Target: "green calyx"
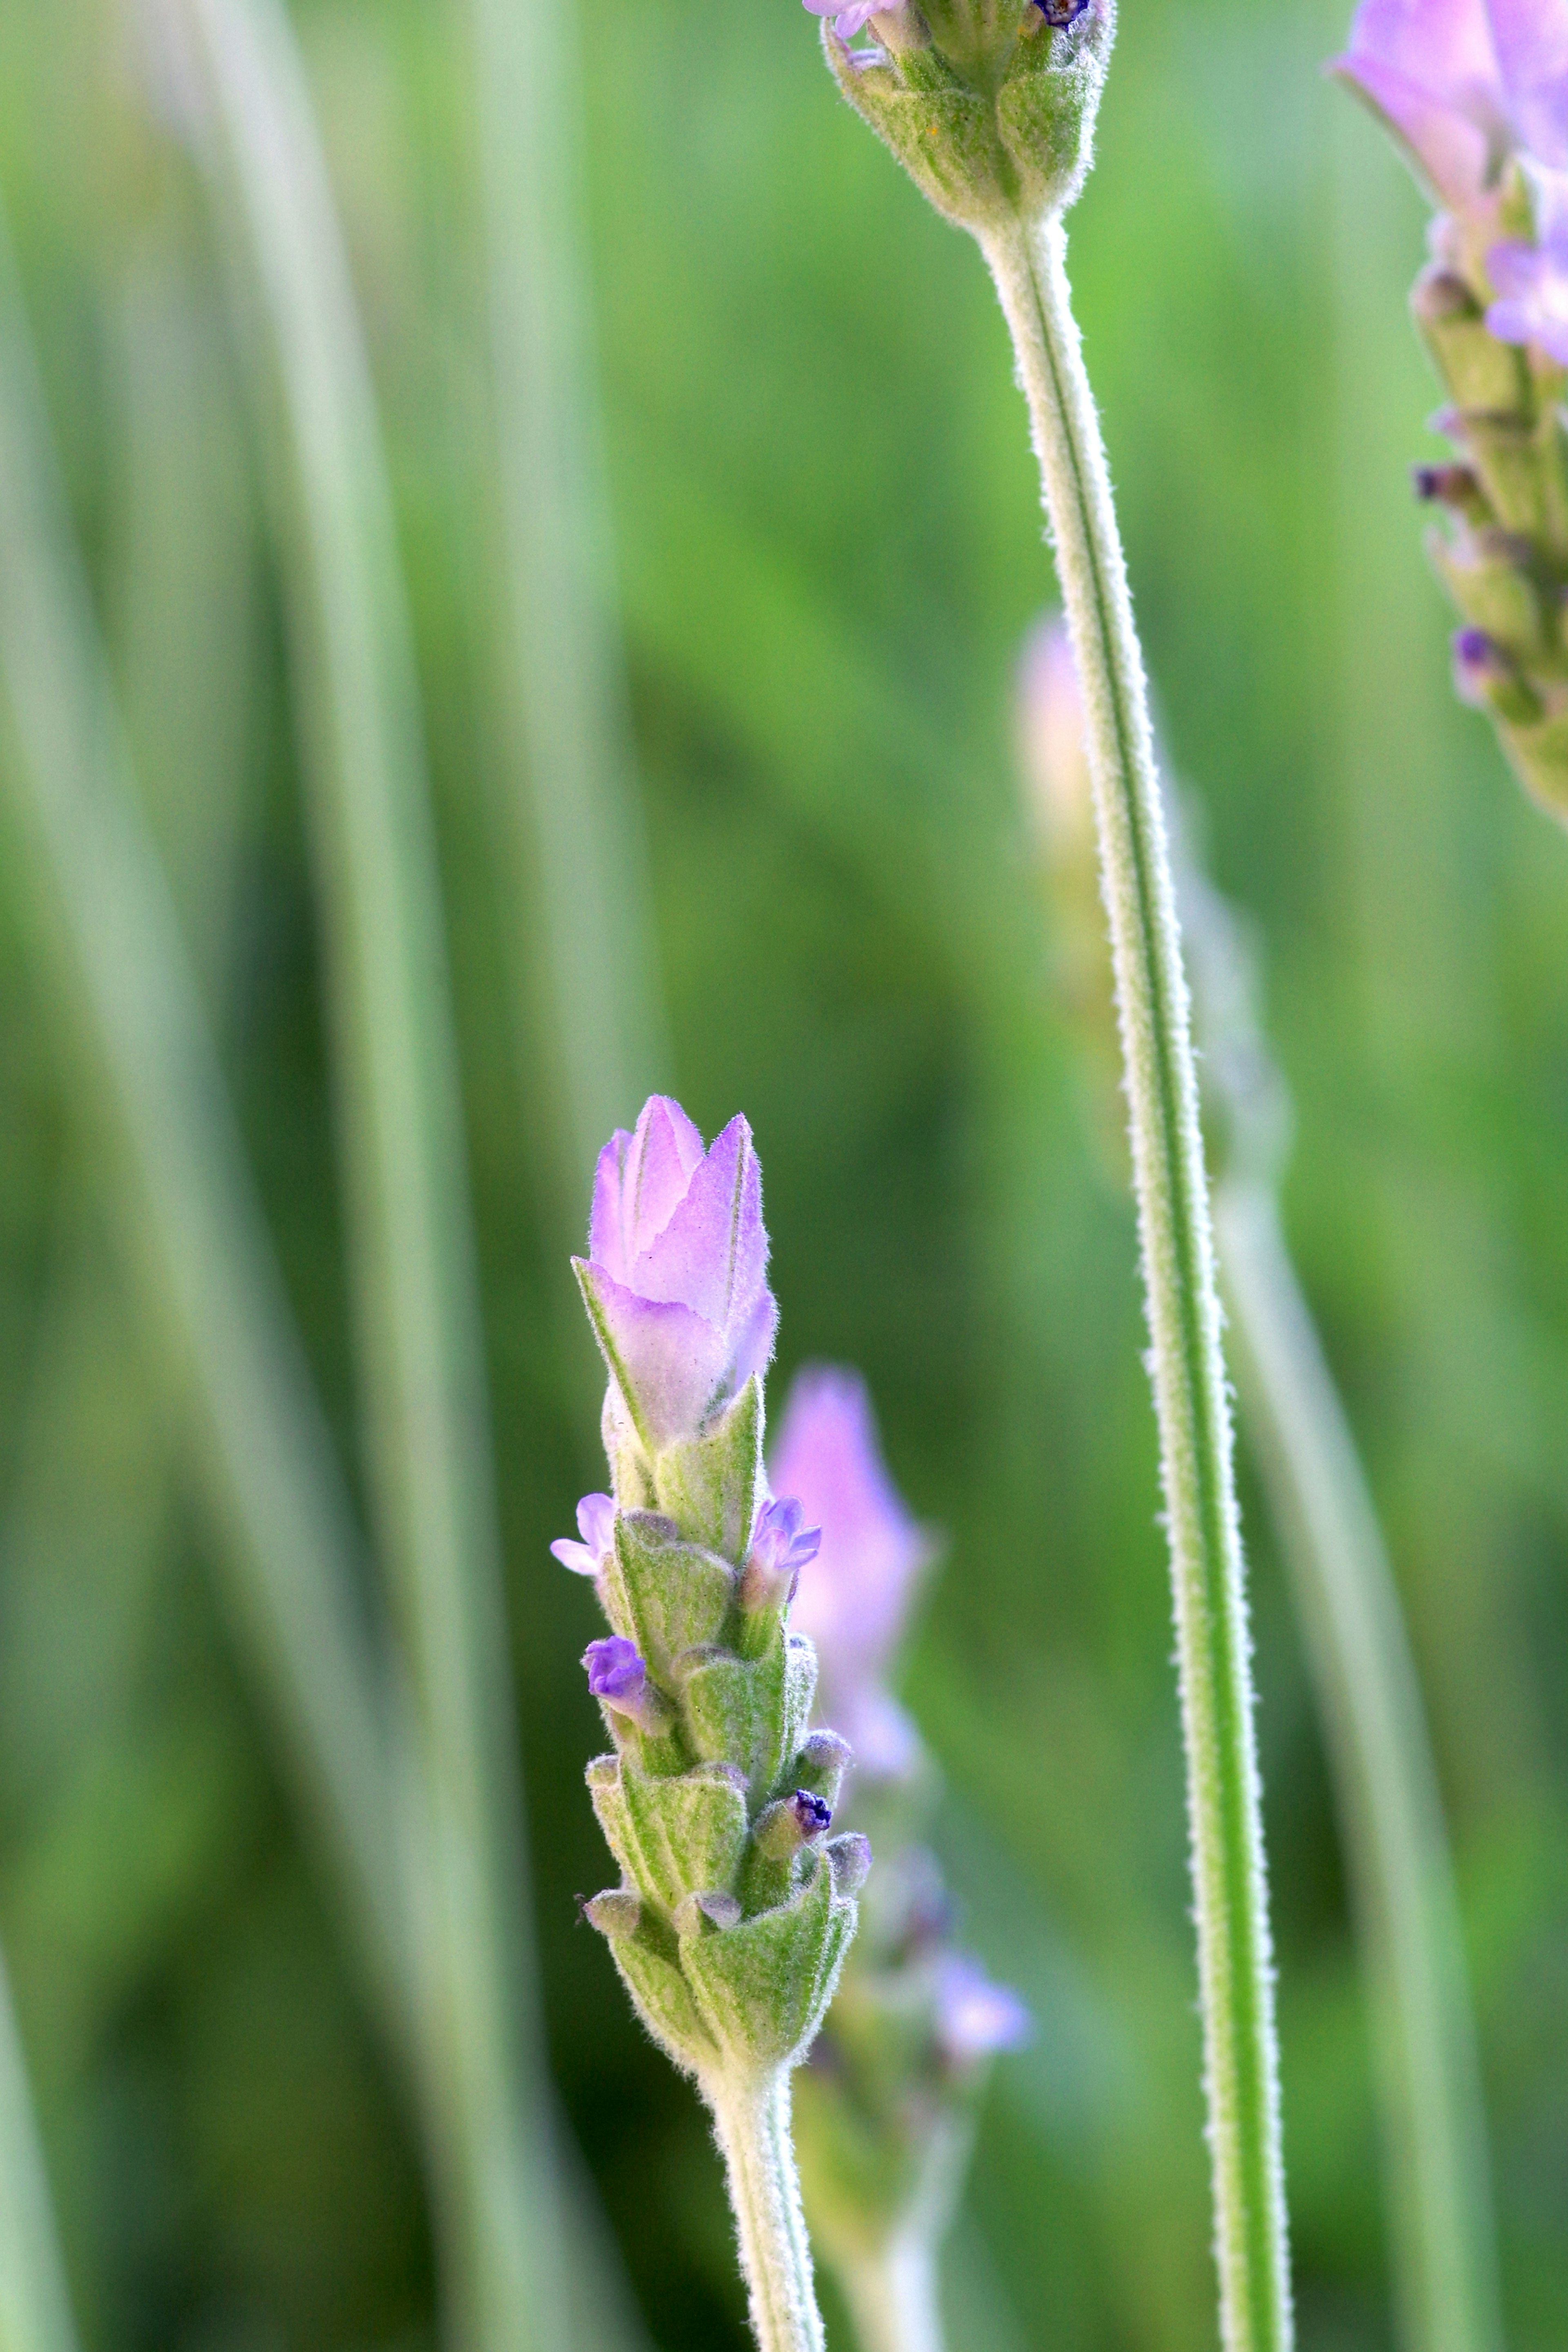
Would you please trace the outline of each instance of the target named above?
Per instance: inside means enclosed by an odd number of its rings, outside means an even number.
[[[1412,315],[1451,404],[1436,421],[1459,453],[1459,464],[1418,469],[1416,486],[1444,519],[1428,535],[1428,554],[1467,628],[1484,635],[1488,658],[1461,667],[1463,691],[1492,720],[1500,746],[1523,785],[1558,821],[1568,824],[1568,446],[1563,412],[1568,374],[1542,353],[1500,341],[1485,323],[1491,295],[1484,253],[1470,251],[1456,223],[1449,223],[1442,259],[1423,269],[1412,291]],[[1504,191],[1510,232],[1531,236],[1529,188],[1517,173]]]
[[[862,64],[825,18],[822,34],[827,60],[846,98],[902,163],[931,203],[949,218],[978,235],[1005,220],[1044,221],[1074,202],[1089,164],[1093,127],[1114,27],[1113,0],[1092,0],[1068,26],[1054,27],[1034,0],[907,0],[870,22],[885,45]]]
[[[859,1841],[780,1833],[795,1790],[818,1791],[842,1775],[843,1744],[807,1730],[817,1671],[810,1642],[788,1633],[787,1610],[742,1611],[740,1580],[760,1493],[763,1410],[760,1383],[753,1379],[707,1432],[651,1459],[626,1433],[611,1403],[605,1431],[618,1500],[614,1547],[598,1577],[598,1594],[614,1632],[637,1645],[656,1702],[639,1719],[605,1706],[616,1752],[596,1758],[586,1773],[595,1811],[621,1872],[621,1885],[584,1905],[584,1916],[603,1934],[645,2024],[677,2063],[700,2079],[763,2078],[796,2061],[817,2032],[855,1927]]]

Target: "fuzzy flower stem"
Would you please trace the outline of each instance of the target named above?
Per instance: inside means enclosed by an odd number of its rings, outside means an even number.
[[[751,2324],[759,2352],[824,2352],[826,2339],[816,2303],[809,2243],[802,2210],[791,2128],[791,2094],[787,2069],[762,2081],[718,2079],[705,2083],[736,2221],[742,2266],[748,2291]]]
[[[1083,695],[1104,892],[1111,931],[1172,1561],[1188,1790],[1224,2344],[1227,2352],[1288,2352],[1291,2332],[1275,2027],[1247,1626],[1228,1411],[1188,1007],[1139,647],[1098,420],[1070,305],[1060,219],[1035,228],[1013,220],[980,236],[1015,342]]]
[[[859,2352],[942,2352],[942,2336],[938,2299],[935,2249],[925,2234],[912,2233],[899,2237],[856,2263],[840,2265],[838,2276],[852,2314]]]

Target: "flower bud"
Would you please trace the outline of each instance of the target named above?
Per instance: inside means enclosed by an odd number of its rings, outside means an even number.
[[[588,1673],[590,1693],[611,1713],[626,1718],[647,1736],[658,1737],[668,1728],[672,1713],[669,1704],[649,1679],[647,1665],[633,1643],[616,1634],[590,1643],[582,1661]]]
[[[819,1729],[811,1733],[804,1743],[795,1765],[803,1786],[822,1798],[831,1807],[837,1806],[840,1790],[854,1753],[848,1742],[832,1730]]]
[[[922,0],[885,11],[865,11],[857,0],[822,27],[826,54],[842,91],[941,212],[976,235],[1022,220],[1036,225],[1065,210],[1079,194],[1089,161],[1093,127],[1114,26],[1114,0]],[[886,45],[858,52],[847,46],[844,24],[869,23]]]
[[[1469,626],[1456,633],[1453,641],[1455,687],[1462,699],[1512,726],[1527,726],[1541,719],[1543,709],[1538,696],[1518,671],[1506,653],[1479,627]]]
[[[861,1832],[849,1832],[829,1840],[825,1849],[832,1873],[836,1892],[847,1895],[856,1895],[865,1885],[872,1865],[872,1850],[869,1838]]]
[[[603,1892],[583,1902],[581,1907],[584,1917],[609,1940],[635,1935],[641,1922],[642,1904],[635,1890],[622,1888]]]
[[[797,1789],[788,1797],[766,1808],[752,1831],[756,1850],[772,1861],[789,1861],[804,1845],[822,1836],[832,1824],[832,1809],[822,1798],[806,1790]]]

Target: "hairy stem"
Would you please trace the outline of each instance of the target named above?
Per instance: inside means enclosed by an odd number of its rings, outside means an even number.
[[[712,2112],[736,2222],[742,2266],[748,2291],[751,2325],[760,2352],[824,2352],[825,2336],[816,2299],[811,2254],[802,2209],[792,2137],[790,2077],[784,2070],[763,2082],[718,2080],[702,2085]]]
[[[1103,887],[1111,933],[1172,1564],[1184,1738],[1224,2343],[1229,2352],[1287,2352],[1291,2328],[1272,1984],[1243,1564],[1189,1013],[1139,647],[1098,421],[1068,297],[1063,226],[1054,220],[1036,229],[1015,221],[981,236],[1013,338],[1028,408],[1084,702]]]
[[[1243,1406],[1291,1570],[1332,1769],[1377,2037],[1396,2288],[1408,2352],[1497,2352],[1501,2344],[1485,2129],[1456,1894],[1429,1740],[1395,1584],[1351,1433],[1285,1245],[1272,1190],[1260,1181],[1228,1180],[1216,1191],[1215,1219]]]

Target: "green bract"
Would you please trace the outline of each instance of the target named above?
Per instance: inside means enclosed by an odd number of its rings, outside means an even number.
[[[956,223],[978,234],[1007,219],[1035,223],[1065,211],[1077,197],[1090,162],[1092,131],[1114,27],[1113,0],[1093,0],[1068,27],[1053,29],[1033,0],[927,0],[923,9],[910,3],[871,20],[886,47],[863,64],[825,20],[824,47],[843,93],[902,163],[934,206]]]
[[[806,1731],[817,1672],[811,1643],[788,1632],[787,1608],[742,1609],[741,1573],[762,1487],[763,1399],[754,1376],[710,1430],[651,1457],[628,1433],[613,1402],[606,1409],[606,1441],[617,1492],[615,1538],[596,1581],[613,1631],[635,1645],[668,1711],[652,1732],[606,1705],[616,1751],[595,1759],[586,1773],[595,1812],[622,1873],[622,1885],[586,1905],[648,2029],[678,2064],[705,2082],[766,2079],[801,2057],[818,2030],[857,1923],[855,1891],[866,1865],[862,1840],[789,1834],[788,1808],[797,1790],[832,1793],[842,1751]]]

